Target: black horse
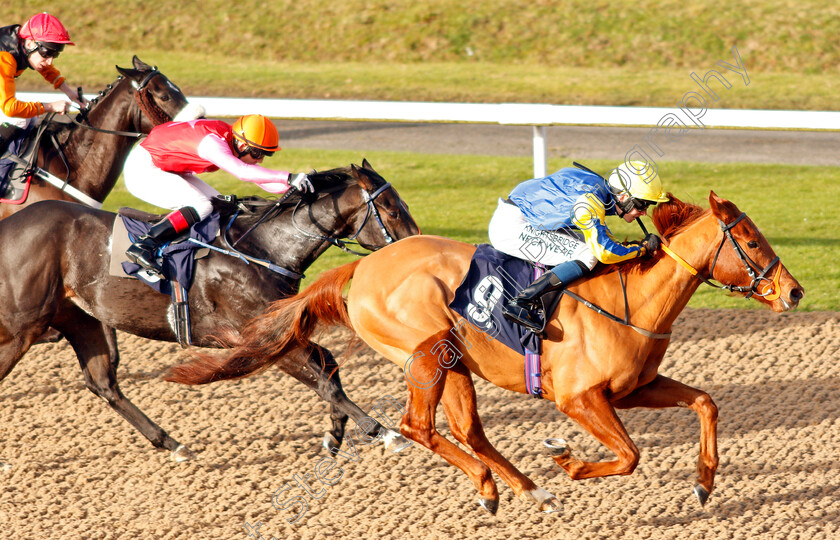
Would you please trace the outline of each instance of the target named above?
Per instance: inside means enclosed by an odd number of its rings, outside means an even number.
[[[170,121],[189,104],[187,99],[178,87],[157,69],[133,56],[133,68],[116,67],[120,75],[116,82],[110,85],[93,100],[83,120],[78,114],[74,123],[52,122],[46,129],[35,164],[100,204],[113,188],[121,172],[128,153],[141,134],[148,134],[154,126]],[[37,201],[54,199],[77,201],[73,196],[36,176],[32,181],[27,199],[20,204],[0,203],[0,220]]]
[[[177,338],[170,320],[170,299],[136,280],[109,275],[109,248],[115,214],[64,201],[42,201],[0,222],[0,324],[0,379],[6,376],[39,336],[50,326],[63,333],[78,357],[88,388],[107,402],[157,447],[171,450],[176,461],[191,458],[192,452],[178,443],[121,394],[115,375],[119,360],[115,329],[155,340],[173,341]],[[301,273],[338,238],[355,238],[362,247],[372,250],[420,231],[397,193],[365,160],[361,168],[353,166],[310,175],[317,192],[273,201],[257,198],[238,204],[215,201],[222,216],[230,216],[239,206],[252,210],[234,220],[225,238],[217,238],[214,244],[227,250],[238,239],[235,250],[259,259],[267,259],[293,273]],[[263,265],[247,263],[217,251],[211,251],[209,256],[196,262],[195,279],[189,294],[193,342],[200,346],[217,346],[211,335],[220,328],[240,328],[249,320],[263,312],[270,302],[297,292],[300,279],[275,272]],[[331,404],[332,430],[325,436],[325,446],[336,447],[343,438],[347,414],[358,422],[366,414],[343,394],[332,353],[313,343],[306,350],[279,363],[280,368],[302,382]],[[372,435],[383,434],[387,445],[396,438],[405,445],[400,435],[377,424],[368,432]]]

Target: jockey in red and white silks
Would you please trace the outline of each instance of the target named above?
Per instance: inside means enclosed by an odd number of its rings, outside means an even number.
[[[206,120],[193,120],[188,122],[171,122],[155,127],[146,139],[131,151],[126,161],[124,172],[125,183],[128,191],[138,198],[156,206],[174,210],[188,205],[195,209],[200,219],[207,217],[212,210],[211,199],[220,193],[200,178],[196,175],[221,169],[241,180],[255,183],[269,193],[283,193],[289,189],[290,172],[286,171],[276,171],[259,166],[249,153],[243,159],[234,155],[232,148],[233,143],[232,126],[222,121]]]
[[[176,210],[151,228],[148,234],[138,239],[126,252],[128,258],[154,274],[162,275],[155,253],[158,247],[208,216],[212,211],[212,199],[220,193],[196,175],[223,169],[240,180],[255,183],[269,193],[284,193],[292,186],[301,191],[313,191],[312,184],[305,173],[292,174],[287,171],[276,171],[259,166],[263,159],[279,150],[279,135],[271,120],[261,115],[247,115],[238,119],[232,126],[223,121],[202,119],[162,124],[153,128],[148,137],[130,152],[125,164],[123,174],[127,190],[140,199],[159,207]]]

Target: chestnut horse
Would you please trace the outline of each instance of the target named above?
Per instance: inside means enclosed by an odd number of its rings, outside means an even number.
[[[117,215],[64,201],[42,201],[0,222],[0,299],[0,380],[7,375],[35,341],[50,325],[64,335],[77,354],[88,388],[103,399],[157,447],[170,450],[175,461],[191,458],[192,453],[172,438],[125,397],[118,386],[116,372],[119,361],[115,329],[160,341],[176,341],[170,298],[133,279],[112,276],[109,270],[112,227]],[[215,205],[222,215],[223,237],[213,241],[218,249],[196,262],[195,278],[188,295],[193,342],[199,346],[216,346],[212,335],[221,327],[235,330],[264,311],[269,302],[296,293],[304,270],[331,245],[344,245],[342,238],[354,238],[362,247],[373,250],[420,231],[395,189],[364,160],[363,165],[310,173],[316,192],[308,196],[295,193],[276,201],[250,197],[237,204],[217,200]],[[344,394],[331,353],[314,343],[309,343],[288,356],[279,366],[330,403],[333,428],[324,439],[328,449],[339,446],[348,414],[358,421],[367,415]],[[397,433],[365,420],[370,435],[384,435],[386,446],[409,444]]]
[[[171,120],[188,105],[187,99],[178,87],[156,68],[146,64],[134,56],[132,69],[117,67],[120,77],[91,101],[91,105],[84,115],[76,115],[76,122],[69,124],[55,123],[46,127],[45,136],[41,139],[36,165],[83,194],[80,199],[36,176],[31,182],[28,197],[20,203],[0,203],[0,220],[30,204],[42,200],[58,199],[84,203],[98,208],[113,188],[122,170],[128,152],[141,135],[149,133],[154,126]]]
[[[652,259],[622,262],[570,287],[574,294],[596,303],[611,314],[627,314],[628,324],[602,316],[571,298],[563,298],[549,323],[542,350],[544,396],[617,455],[614,461],[588,462],[576,457],[561,439],[550,439],[545,442],[556,463],[574,479],[632,474],[641,456],[616,413],[616,409],[687,407],[698,413],[701,430],[696,495],[702,504],[713,489],[718,460],[716,440],[717,407],[708,394],[657,373],[668,346],[672,324],[703,280],[715,279],[731,290],[754,298],[779,312],[795,308],[805,292],[782,264],[758,228],[732,203],[710,193],[710,211],[672,198],[655,209],[652,219],[674,257],[658,252]],[[478,413],[471,372],[508,391],[527,393],[522,356],[475,328],[447,307],[469,266],[475,246],[439,237],[419,236],[403,240],[368,257],[327,272],[300,294],[275,303],[265,314],[246,325],[240,337],[231,336],[232,349],[224,353],[227,361],[238,365],[243,358],[252,359],[251,370],[260,369],[304,345],[316,323],[342,324],[354,330],[369,346],[407,371],[409,400],[400,428],[405,437],[424,445],[460,469],[473,481],[485,510],[496,512],[499,494],[490,470],[498,474],[522,499],[535,501],[541,511],[557,511],[560,502],[517,470],[486,439]],[[477,460],[435,431],[435,409],[441,402],[453,436],[477,455]],[[214,368],[220,360],[204,356],[176,369],[183,379]],[[346,303],[342,301],[342,290],[352,278]],[[626,298],[620,282],[626,282]]]

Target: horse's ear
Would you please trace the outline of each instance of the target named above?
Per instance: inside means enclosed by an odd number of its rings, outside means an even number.
[[[132,60],[134,68],[140,71],[151,71],[153,67],[149,65],[140,60],[135,54]]]
[[[115,66],[117,70],[120,74],[126,78],[134,80],[139,81],[141,75],[139,71],[135,69],[124,68],[118,67],[120,66]]]
[[[368,175],[364,168],[360,168],[354,164],[350,164],[351,174],[358,182],[363,188],[369,191],[373,191],[375,189],[375,185],[372,179]],[[363,164],[364,167],[364,161]]]
[[[366,159],[367,158],[363,158],[362,167],[371,170],[375,170],[372,166]]]
[[[710,191],[709,202],[710,202],[710,206],[714,215],[726,223],[736,218],[740,215],[740,212],[736,206],[730,201],[723,199],[716,195],[714,191]]]

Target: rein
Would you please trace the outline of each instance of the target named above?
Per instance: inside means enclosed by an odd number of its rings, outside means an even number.
[[[652,339],[669,339],[672,333],[656,333],[634,325],[629,322],[629,307],[626,288],[620,269],[618,273],[624,298],[625,310],[624,320],[574,293],[564,289],[561,294],[565,294],[581,303],[588,308],[605,317],[624,326],[630,327],[639,334]]]
[[[155,76],[163,74],[155,66],[139,84],[134,81],[130,82],[135,89],[135,98],[139,107],[136,123],[139,127],[141,120],[141,114],[145,113],[155,126],[173,120],[155,104],[149,95],[148,84]],[[139,139],[146,136],[145,133],[114,130],[108,130],[96,127],[86,123],[79,122],[76,116],[72,116],[68,116],[74,124],[88,130]],[[82,116],[82,120],[88,120],[86,116],[89,109],[85,109],[77,116]],[[98,97],[104,97],[107,93],[101,90]],[[108,84],[106,89],[111,90],[115,84]],[[121,76],[117,78],[117,83],[125,77]],[[95,102],[100,98],[97,98],[93,101]]]
[[[747,293],[745,299],[755,295],[773,301],[781,296],[780,278],[782,266],[780,263],[772,279],[767,277],[768,271],[780,261],[780,257],[776,257],[762,269],[746,253],[731,233],[731,229],[746,217],[744,212],[729,225],[718,219],[723,236],[715,254],[710,270],[710,276],[714,275],[714,269],[723,246],[728,239],[752,280],[750,286],[718,285],[701,275],[699,271],[663,243],[660,248],[681,266],[704,283],[718,289],[724,289],[730,292],[740,292]],[[599,314],[613,321],[628,327],[645,336],[654,339],[665,339],[670,337],[671,333],[654,333],[629,323],[629,309],[625,284],[620,269],[618,272],[624,298],[626,316],[622,319],[570,291],[564,289],[561,293],[567,295]],[[759,292],[759,287],[763,281],[768,281],[763,290]]]
[[[302,274],[275,264],[268,260],[261,259],[244,254],[234,247],[261,224],[277,214],[282,203],[294,192],[291,188],[278,200],[250,227],[236,240],[232,242],[229,237],[229,232],[233,223],[240,213],[238,210],[228,221],[221,238],[227,249],[220,248],[191,239],[192,242],[226,255],[241,259],[247,263],[254,263],[287,277],[296,280],[304,278]],[[373,215],[387,243],[394,243],[393,238],[388,232],[375,205],[375,199],[392,185],[387,182],[372,193],[370,193],[360,185],[364,201],[367,207],[367,212],[365,218],[357,231],[347,238],[351,240],[357,238],[367,223],[371,215]],[[325,241],[340,248],[345,251],[360,256],[366,256],[366,253],[357,252],[346,247],[347,242],[333,237],[311,233],[300,228],[295,221],[295,216],[303,202],[301,198],[293,209],[291,222],[297,231],[307,237]],[[339,186],[332,189],[323,190],[319,193],[328,193],[345,186]]]
[[[366,225],[371,215],[373,215],[387,244],[395,242],[388,232],[382,220],[378,209],[375,204],[375,199],[382,193],[392,186],[387,181],[385,184],[376,189],[373,193],[369,193],[363,186],[359,185],[364,201],[367,206],[367,211],[364,220],[355,233],[347,237],[347,240],[355,240]],[[295,221],[295,216],[303,201],[299,201],[292,214],[292,223],[296,230],[307,237],[325,241],[341,249],[346,252],[359,256],[365,256],[368,254],[353,250],[346,246],[351,243],[359,246],[358,242],[347,242],[341,239],[323,235],[313,234],[300,228]]]

